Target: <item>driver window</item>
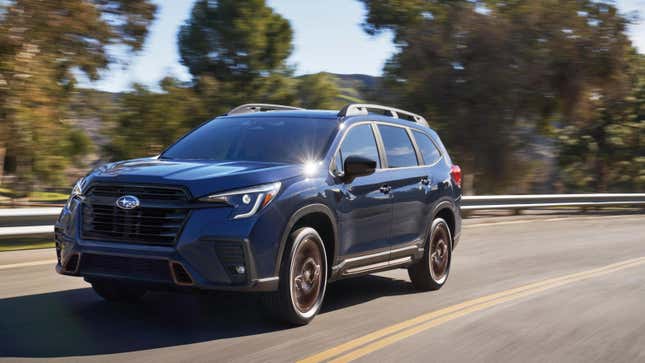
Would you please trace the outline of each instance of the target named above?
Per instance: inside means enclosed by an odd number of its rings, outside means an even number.
[[[361,124],[350,129],[347,134],[340,148],[335,160],[335,170],[342,171],[345,159],[350,156],[361,156],[376,161],[377,169],[381,167],[378,151],[374,134],[370,124]]]

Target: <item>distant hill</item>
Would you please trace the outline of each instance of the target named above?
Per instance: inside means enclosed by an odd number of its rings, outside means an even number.
[[[330,76],[335,79],[340,92],[339,97],[339,102],[343,104],[348,103],[364,103],[369,101],[368,93],[377,86],[381,79],[382,78],[363,74],[341,74],[325,72],[320,72]],[[310,75],[303,75],[296,78],[303,78]]]
[[[109,141],[103,132],[103,122],[117,113],[116,104],[122,96],[123,92],[112,93],[93,89],[81,89],[76,90],[72,98],[68,122],[85,131],[95,144],[100,147],[105,146]],[[323,72],[330,76],[335,80],[340,91],[338,98],[338,104],[343,105],[349,103],[362,103],[369,102],[369,93],[377,87],[382,78],[361,74],[340,74]],[[311,75],[303,75],[296,78],[303,78]]]

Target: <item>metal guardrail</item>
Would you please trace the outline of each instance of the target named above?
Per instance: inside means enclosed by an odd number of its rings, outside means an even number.
[[[630,193],[626,194],[560,194],[526,195],[471,196],[463,196],[461,202],[461,210],[467,212],[486,210],[515,210],[566,207],[578,207],[582,208],[616,206],[645,206],[645,193]],[[60,208],[19,208],[15,209],[0,209],[0,239],[19,237],[53,236],[53,224],[60,212]]]
[[[492,210],[511,210],[534,209],[557,207],[592,207],[615,206],[630,206],[645,205],[645,193],[614,193],[610,194],[553,194],[531,195],[510,195],[488,196],[463,196],[461,206],[462,211]]]

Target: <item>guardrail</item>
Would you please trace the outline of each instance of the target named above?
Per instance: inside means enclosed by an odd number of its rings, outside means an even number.
[[[592,207],[615,206],[630,206],[645,205],[645,193],[614,193],[610,194],[553,194],[531,195],[509,195],[487,196],[463,196],[461,206],[462,211],[493,210],[513,210],[534,209],[558,207]]]
[[[487,210],[513,210],[538,209],[564,207],[579,207],[583,208],[617,206],[638,206],[645,205],[645,193],[626,193],[621,194],[556,194],[534,195],[509,195],[487,196],[463,196],[461,202],[461,211],[468,212]],[[53,236],[53,223],[60,212],[60,208],[53,208],[32,208],[0,209],[0,239],[22,237]]]

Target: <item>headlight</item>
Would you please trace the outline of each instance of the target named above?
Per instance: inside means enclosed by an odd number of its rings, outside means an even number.
[[[275,197],[279,191],[281,186],[280,182],[266,184],[207,196],[200,199],[200,201],[222,203],[227,204],[234,208],[233,218],[237,219],[250,217],[269,204]]]
[[[83,198],[83,187],[85,179],[81,177],[76,183],[73,188],[69,198],[65,206],[69,209],[71,205],[72,200],[75,198]]]
[[[74,197],[82,197],[83,195],[82,186],[83,188],[84,178],[82,178],[77,181],[72,190],[71,195],[72,199]]]

